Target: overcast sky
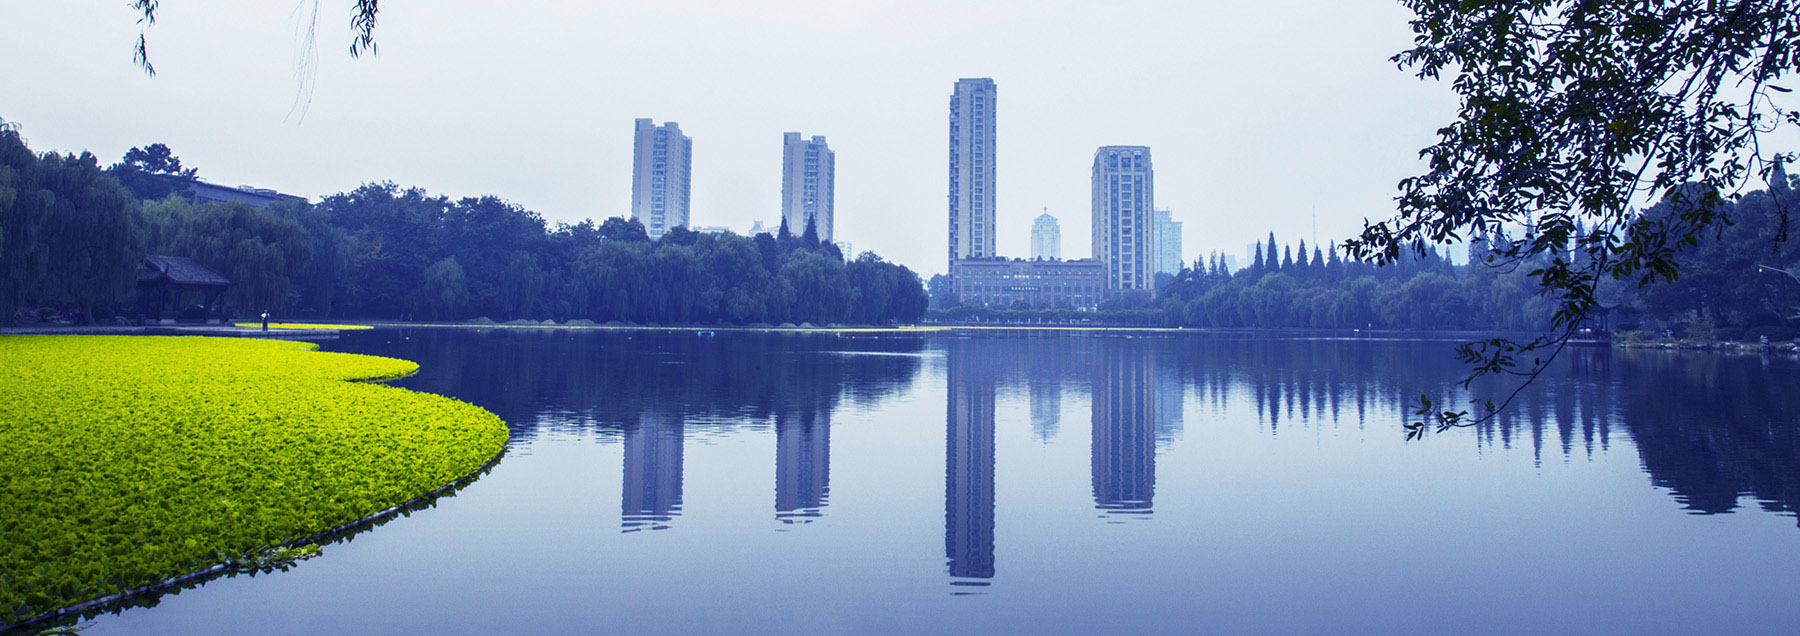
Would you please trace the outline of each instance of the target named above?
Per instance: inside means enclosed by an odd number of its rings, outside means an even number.
[[[1149,145],[1155,158],[1156,203],[1184,223],[1185,259],[1219,249],[1243,257],[1246,245],[1274,230],[1283,242],[1312,238],[1314,210],[1320,239],[1340,239],[1359,230],[1364,218],[1390,215],[1397,181],[1419,170],[1418,152],[1455,113],[1448,86],[1417,80],[1387,60],[1410,43],[1407,12],[1392,0],[1109,1],[885,0],[577,2],[391,2],[381,5],[377,57],[348,57],[350,0],[322,0],[313,93],[300,118],[301,25],[313,4],[291,1],[169,0],[146,35],[155,78],[131,63],[139,28],[125,0],[0,0],[0,117],[18,123],[35,150],[91,151],[110,165],[130,147],[163,142],[206,180],[229,185],[248,184],[316,198],[384,179],[454,197],[496,194],[559,223],[628,214],[633,118],[673,119],[694,139],[692,224],[748,229],[754,220],[778,221],[782,132],[825,135],[837,155],[837,238],[929,275],[945,270],[948,96],[959,77],[992,77],[998,85],[997,196],[1001,253],[1027,257],[1030,220],[1046,208],[1062,222],[1065,258],[1089,255],[1089,176],[1093,152],[1099,145]]]

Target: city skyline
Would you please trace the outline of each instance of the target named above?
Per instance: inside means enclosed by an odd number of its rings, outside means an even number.
[[[8,10],[21,31],[0,44],[0,52],[21,59],[52,48],[64,54],[0,70],[0,110],[39,150],[90,151],[109,164],[133,146],[164,142],[211,183],[252,184],[314,198],[385,180],[458,198],[492,193],[561,223],[630,215],[630,139],[622,122],[647,114],[677,122],[704,146],[692,195],[692,224],[744,230],[757,220],[773,225],[780,207],[779,168],[769,157],[774,132],[826,131],[835,150],[857,156],[857,169],[836,179],[836,201],[858,212],[837,220],[834,232],[926,276],[944,271],[942,221],[917,216],[944,203],[944,84],[959,77],[990,77],[1008,88],[1007,179],[996,187],[997,252],[1025,256],[1029,251],[1027,225],[1044,208],[1076,211],[1087,205],[1086,154],[1106,142],[1156,146],[1164,178],[1158,201],[1193,221],[1185,242],[1189,254],[1237,248],[1281,227],[1303,225],[1318,206],[1320,239],[1343,238],[1392,210],[1395,183],[1423,169],[1415,155],[1455,113],[1448,86],[1418,81],[1386,60],[1411,43],[1405,8],[1387,3],[1208,3],[1189,6],[842,2],[773,7],[695,1],[624,7],[555,6],[523,11],[434,3],[383,11],[379,57],[331,55],[343,33],[321,27],[316,64],[298,56],[291,13],[252,4],[200,1],[164,7],[148,35],[159,74],[147,78],[121,50],[138,36],[130,13],[67,3],[26,3]],[[1079,222],[1064,228],[1065,258],[1083,256],[1089,229]],[[1104,60],[1124,47],[1158,63],[1122,70]],[[658,50],[653,43],[697,31],[708,36],[694,47]],[[297,63],[310,63],[314,88],[302,94],[293,79]],[[1277,197],[1298,169],[1310,184],[1301,195]],[[575,82],[555,59],[594,60]],[[808,59],[819,82],[791,76],[794,59]],[[496,32],[473,15],[497,14],[510,28]]]

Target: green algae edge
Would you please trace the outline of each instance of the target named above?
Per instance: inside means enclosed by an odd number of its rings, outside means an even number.
[[[196,587],[217,578],[233,574],[225,563],[217,563],[195,571],[171,577],[162,581],[53,610],[15,623],[0,626],[0,635],[11,636],[13,630],[47,624],[73,618],[79,620],[116,610],[121,611],[138,606],[134,601],[157,597],[169,591]],[[466,487],[490,471],[502,460],[507,451],[504,446],[480,467],[451,482],[405,502],[295,541],[269,546],[265,549],[341,542],[386,523],[397,517],[435,506],[436,501]]]
[[[116,612],[139,606],[150,606],[165,593],[195,587],[222,576],[234,576],[227,563],[221,562],[145,585],[49,610],[13,623],[0,625],[0,635],[25,634],[28,627],[46,627],[48,623],[89,618],[111,611]],[[435,506],[437,501],[471,484],[496,466],[505,455],[510,434],[503,421],[495,417],[502,425],[503,436],[499,449],[471,471],[431,490],[380,510],[292,541],[262,547],[261,551],[314,544],[320,545],[341,542],[412,512]],[[420,366],[409,361],[387,358],[408,364],[408,368],[400,372],[369,377],[336,379],[341,382],[380,384],[416,375]],[[305,343],[301,351],[318,351],[317,343]],[[408,390],[390,386],[394,390]]]

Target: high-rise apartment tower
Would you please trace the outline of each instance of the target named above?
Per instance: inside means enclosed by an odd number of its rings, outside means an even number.
[[[1092,254],[1105,264],[1108,290],[1154,290],[1154,270],[1157,252],[1151,214],[1154,204],[1151,150],[1144,146],[1103,146],[1096,151],[1092,169]]]
[[[834,235],[834,188],[835,154],[829,147],[824,136],[814,136],[806,140],[799,132],[784,133],[783,158],[782,215],[791,231],[796,237],[804,233],[807,222],[811,221],[821,241],[832,242]]]
[[[1172,219],[1172,213],[1168,210],[1154,210],[1153,215],[1153,225],[1156,254],[1155,273],[1178,274],[1183,267],[1182,244],[1182,223]]]
[[[965,78],[957,81],[949,106],[948,257],[951,264],[960,259],[996,257],[995,214],[995,138],[996,86],[990,78]]]
[[[689,216],[691,139],[680,131],[677,122],[667,122],[658,127],[649,118],[639,118],[635,122],[632,201],[632,217],[642,223],[651,239],[658,239],[671,228],[689,226]]]

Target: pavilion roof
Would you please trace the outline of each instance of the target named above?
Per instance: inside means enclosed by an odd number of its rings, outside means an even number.
[[[144,266],[138,277],[138,282],[152,282],[164,279],[172,283],[185,285],[226,286],[232,282],[223,275],[189,258],[157,255],[146,256]]]

